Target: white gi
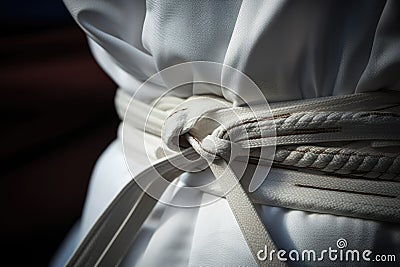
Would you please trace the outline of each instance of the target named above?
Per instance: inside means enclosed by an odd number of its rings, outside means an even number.
[[[160,70],[177,63],[200,60],[218,62],[231,66],[250,76],[261,89],[269,102],[284,101],[365,92],[383,89],[400,90],[400,5],[398,1],[187,1],[169,0],[165,1],[101,0],[65,0],[66,5],[78,23],[87,33],[92,51],[97,61],[122,90],[131,94],[150,76]],[[255,262],[225,198],[210,205],[187,209],[173,207],[158,203],[124,261],[123,266],[256,266]],[[373,221],[326,214],[320,214],[261,205],[259,212],[276,244],[286,250],[323,249],[333,247],[339,238],[345,238],[351,247],[361,250],[370,249],[377,253],[398,254],[400,249],[400,226]],[[126,183],[132,179],[124,163],[121,142],[118,138],[110,145],[97,162],[91,181],[82,218],[71,232],[53,262],[53,266],[62,266],[101,213]],[[189,198],[200,203],[208,196],[200,190],[197,195],[183,195],[178,192],[167,192],[171,198]],[[149,103],[159,94],[159,88],[150,89],[142,101]],[[144,169],[141,158],[146,156],[143,150],[137,152],[137,173]],[[182,181],[191,184],[191,175],[186,175]],[[344,265],[343,261],[329,264]],[[253,92],[237,92],[242,95]]]

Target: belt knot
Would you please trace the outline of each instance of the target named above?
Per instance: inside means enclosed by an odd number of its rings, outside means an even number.
[[[234,143],[227,135],[223,136],[220,133],[226,129],[226,120],[221,116],[233,111],[231,103],[223,99],[212,96],[194,96],[186,100],[172,111],[166,119],[164,123],[161,136],[164,143],[172,150],[178,151],[182,148],[186,148],[192,146],[197,153],[208,162],[212,162],[216,158],[222,157],[227,160],[233,153],[241,151],[240,145]]]

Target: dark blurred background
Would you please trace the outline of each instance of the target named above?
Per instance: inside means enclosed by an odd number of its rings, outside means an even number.
[[[0,265],[25,266],[46,266],[67,233],[74,223],[80,216],[91,172],[97,158],[104,149],[115,137],[118,120],[112,104],[116,86],[97,65],[91,55],[84,34],[71,18],[61,0],[17,0],[3,3],[1,11],[0,72],[0,92],[1,126],[0,151],[1,162],[0,173],[0,188],[1,218],[0,222],[1,258]]]

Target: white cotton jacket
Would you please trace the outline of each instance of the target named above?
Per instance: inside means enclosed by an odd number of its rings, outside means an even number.
[[[375,1],[199,1],[155,0],[141,1],[119,0],[63,0],[73,17],[87,34],[92,52],[99,64],[123,91],[131,95],[135,93],[143,82],[158,71],[179,63],[194,61],[209,61],[221,63],[235,68],[249,76],[257,85],[270,103],[338,95],[343,95],[382,90],[400,90],[400,1]],[[197,208],[185,209],[158,203],[134,243],[122,265],[127,266],[257,266],[226,200],[221,199],[215,203]],[[336,246],[337,239],[344,238],[352,248],[363,250],[368,249],[383,253],[400,255],[400,226],[376,221],[287,209],[259,204],[258,211],[263,221],[277,245],[288,251],[294,249],[298,250],[313,249],[318,251]],[[82,217],[54,259],[53,266],[63,265],[104,209],[128,181],[145,167],[146,152],[138,149],[130,173],[125,165],[121,140],[117,139],[107,149],[99,159],[94,170]],[[190,196],[175,190],[167,190],[166,197],[201,203],[206,202],[210,196],[202,191]],[[161,81],[148,88],[146,93],[140,95],[140,100],[148,104],[165,91],[164,84],[169,81]],[[196,174],[184,174],[179,182],[189,184],[208,179],[212,174],[208,171]],[[240,104],[240,100],[216,87],[212,93],[236,104]],[[203,93],[188,88],[179,92],[178,96],[184,98]],[[247,95],[250,99],[258,94],[244,88],[238,88],[237,95]],[[323,262],[330,265],[353,265],[349,262]],[[131,134],[137,138],[143,138],[134,129]],[[220,77],[234,82],[236,77]],[[154,150],[159,144],[154,140]],[[322,263],[306,263],[317,266]]]

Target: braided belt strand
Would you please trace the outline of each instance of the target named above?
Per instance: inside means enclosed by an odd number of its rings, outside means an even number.
[[[322,172],[344,175],[363,178],[400,181],[400,153],[368,153],[355,149],[314,146],[285,146],[277,148],[274,160],[275,164],[282,166],[287,166],[296,167],[304,169],[318,170]]]

